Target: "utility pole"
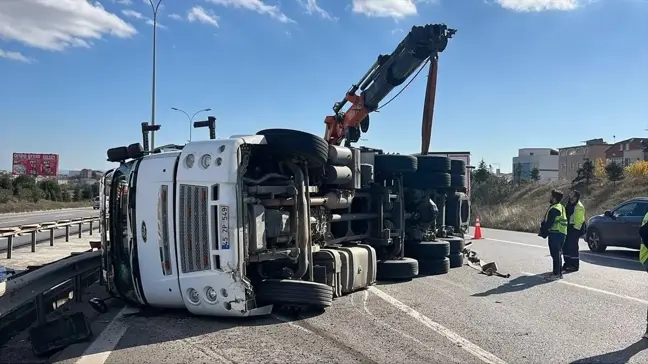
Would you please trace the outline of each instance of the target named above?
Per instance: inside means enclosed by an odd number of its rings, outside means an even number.
[[[172,107],[171,110],[177,111],[182,113],[186,115],[188,119],[189,123],[189,142],[193,141],[192,140],[192,131],[193,127],[192,126],[192,122],[193,120],[196,115],[202,112],[208,112],[212,110],[211,108],[207,108],[196,111],[191,117],[186,111],[173,107]]]
[[[149,0],[153,13],[153,37],[152,60],[152,90],[151,113],[151,126],[155,126],[156,118],[156,46],[157,24],[157,18],[158,10],[162,0],[157,0],[157,3],[154,4],[154,0]],[[151,130],[151,150],[155,150],[155,130]]]

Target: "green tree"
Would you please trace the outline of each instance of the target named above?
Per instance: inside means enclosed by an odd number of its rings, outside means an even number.
[[[61,200],[64,202],[68,202],[72,201],[72,195],[71,195],[69,190],[67,189],[65,189],[61,191]]]
[[[91,185],[91,193],[92,197],[98,196],[100,194],[99,190],[100,186],[99,182],[97,182]]]
[[[594,179],[595,179],[595,175],[596,167],[594,163],[591,160],[587,159],[577,171],[577,176],[572,182],[572,184],[586,183],[584,184],[589,186]]]
[[[624,176],[624,171],[623,166],[615,162],[610,162],[605,168],[606,173],[608,180],[613,182],[615,185],[617,181],[623,180]]]
[[[514,178],[514,181],[519,184],[522,182],[522,166],[520,163],[516,163],[514,166],[513,174]]]
[[[36,181],[34,177],[26,175],[18,175],[13,181],[12,186],[13,184],[14,193],[15,195],[19,195],[19,190],[24,189],[32,189],[36,187]]]
[[[483,159],[479,163],[478,167],[473,174],[472,179],[478,184],[482,184],[486,182],[491,174],[488,169],[488,167]]]
[[[38,187],[43,191],[43,198],[53,201],[61,201],[61,188],[59,184],[55,181],[51,180],[45,180],[38,183]]]
[[[539,181],[541,177],[539,169],[536,167],[534,167],[530,172],[530,178],[535,182]]]
[[[93,194],[93,190],[91,185],[85,185],[84,187],[83,185],[81,196],[83,200],[88,200],[92,198]]]
[[[12,176],[7,173],[2,173],[4,174],[0,174],[0,189],[7,190],[11,190],[13,189],[13,185],[11,177]]]
[[[81,201],[82,199],[82,192],[81,188],[78,187],[74,189],[74,192],[73,197],[74,201]]]

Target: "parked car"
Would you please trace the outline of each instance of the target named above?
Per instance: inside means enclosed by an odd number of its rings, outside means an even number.
[[[98,196],[92,200],[93,204],[93,209],[100,209],[100,197]]]
[[[623,202],[603,214],[591,217],[588,221],[586,235],[585,239],[588,244],[589,249],[594,252],[604,252],[608,246],[622,247],[636,249],[640,248],[641,239],[639,236],[639,230],[643,217],[648,211],[648,197],[640,197],[631,199]]]

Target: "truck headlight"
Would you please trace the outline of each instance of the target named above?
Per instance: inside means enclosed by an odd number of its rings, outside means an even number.
[[[187,168],[192,168],[195,162],[195,156],[194,154],[190,154],[185,157],[185,164]]]
[[[208,285],[205,289],[205,296],[208,301],[212,302],[216,302],[218,297],[217,293],[215,289],[209,286]]]
[[[187,291],[188,298],[191,303],[198,304],[200,301],[200,297],[198,291],[193,288],[189,288]]]
[[[211,163],[211,155],[207,154],[204,154],[200,159],[200,166],[205,169],[209,167]]]

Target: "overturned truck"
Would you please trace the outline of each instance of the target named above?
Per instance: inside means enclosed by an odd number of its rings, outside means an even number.
[[[369,114],[392,89],[401,84],[424,62],[443,50],[454,31],[441,24],[414,27],[391,55],[381,57],[364,77],[348,91],[345,99],[334,106],[335,115],[326,118],[327,132],[324,138],[297,130],[265,129],[255,134],[216,139],[213,129],[209,140],[149,150],[137,143],[108,150],[108,159],[120,166],[106,173],[102,182],[101,217],[104,274],[110,294],[134,305],[179,308],[184,307],[196,315],[245,316],[267,314],[275,306],[323,309],[331,305],[333,298],[371,286],[378,279],[401,280],[416,277],[420,270],[438,272],[439,259],[426,259],[424,246],[438,235],[449,238],[461,229],[461,225],[449,230],[435,212],[432,199],[447,196],[452,193],[452,164],[447,157],[388,154],[378,149],[351,146],[368,127]],[[405,255],[409,247],[416,252],[416,259]],[[353,104],[345,113],[340,110],[348,101]]]

